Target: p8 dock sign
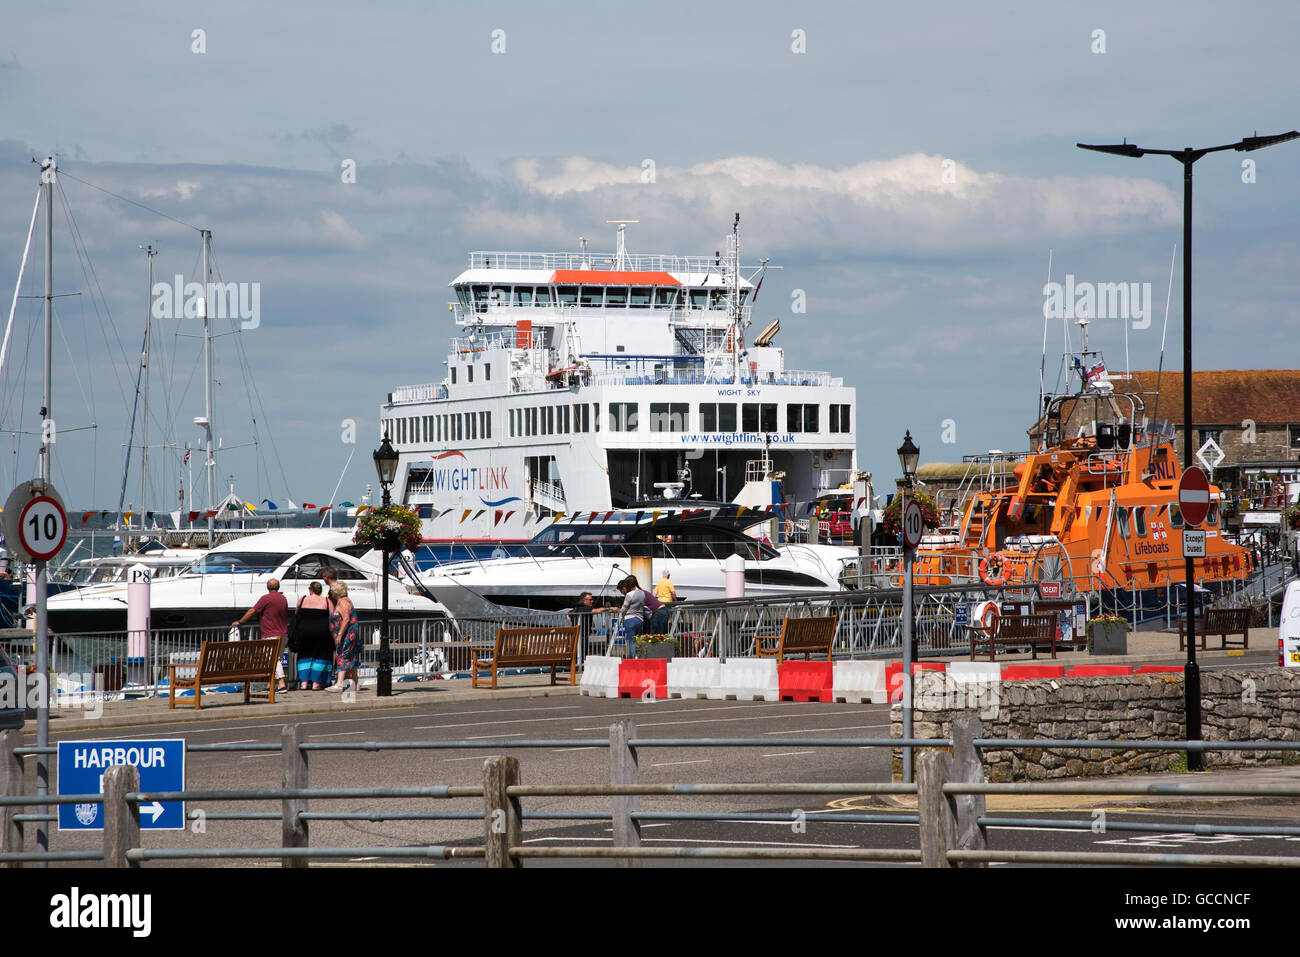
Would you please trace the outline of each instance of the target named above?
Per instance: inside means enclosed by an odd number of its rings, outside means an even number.
[[[104,775],[112,765],[133,765],[139,770],[140,792],[182,791],[185,786],[185,741],[181,739],[156,739],[152,740],[64,741],[58,743],[58,795],[103,794]],[[140,829],[185,829],[184,802],[146,802],[139,806]],[[59,804],[59,830],[103,830],[103,803]]]

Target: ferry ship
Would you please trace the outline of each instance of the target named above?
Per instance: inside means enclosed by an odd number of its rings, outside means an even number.
[[[622,508],[656,495],[684,506],[700,498],[759,508],[785,501],[808,501],[852,483],[856,467],[855,390],[827,372],[788,369],[782,348],[772,344],[781,323],[773,321],[751,340],[747,336],[766,264],[741,268],[739,213],[725,247],[710,256],[638,255],[626,251],[626,221],[618,221],[614,253],[593,255],[584,239],[575,253],[471,252],[468,267],[449,284],[455,297],[448,307],[457,328],[441,381],[396,388],[381,406],[382,429],[401,456],[392,496],[423,516],[425,544],[417,558],[418,566],[503,554],[537,534],[539,519]]]
[[[1186,577],[1181,538],[1185,524],[1178,508],[1177,489],[1182,474],[1169,430],[1152,423],[1142,394],[1116,392],[1099,352],[1087,349],[1087,319],[1078,321],[1083,335],[1081,352],[1066,355],[1072,378],[1078,377],[1077,391],[1041,397],[1042,417],[1031,432],[1038,440],[1038,450],[1019,457],[1009,477],[969,496],[956,523],[922,539],[914,568],[915,584],[935,586],[981,581],[984,585],[1039,589],[1043,594],[1120,612],[1139,621],[1163,618],[1169,605],[1179,601]],[[1252,571],[1249,552],[1225,538],[1220,521],[1221,491],[1211,484],[1209,513],[1201,526],[1206,530],[1206,557],[1195,560],[1195,585],[1214,594],[1244,583]]]

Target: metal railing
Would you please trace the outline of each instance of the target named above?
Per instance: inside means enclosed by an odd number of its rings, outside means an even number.
[[[423,859],[483,858],[488,867],[512,867],[534,858],[619,859],[628,865],[649,858],[781,859],[916,862],[932,867],[983,866],[991,862],[1300,867],[1300,857],[1253,855],[1183,855],[990,849],[989,828],[1096,830],[1096,820],[989,815],[984,800],[989,794],[1197,797],[1300,797],[1300,783],[1262,786],[1210,781],[1171,782],[1142,780],[991,783],[984,781],[982,749],[1084,747],[1181,751],[1273,750],[1300,753],[1300,742],[1234,742],[1014,740],[982,738],[979,718],[970,712],[955,720],[952,738],[922,739],[662,739],[639,736],[631,719],[612,724],[608,738],[481,741],[327,742],[308,740],[297,725],[284,726],[279,743],[187,744],[188,752],[280,752],[284,787],[141,792],[137,768],[115,765],[105,773],[103,794],[22,795],[24,757],[56,749],[19,747],[20,732],[0,734],[0,809],[3,813],[0,864],[102,861],[106,867],[131,867],[162,860],[280,859],[284,866],[305,866],[310,859],[361,857]],[[788,744],[812,748],[921,748],[916,785],[892,782],[640,783],[637,752],[645,748],[769,747]],[[454,749],[511,751],[561,747],[609,749],[610,785],[522,784],[516,756],[486,757],[481,786],[430,785],[360,788],[312,787],[308,779],[308,756],[314,752],[365,752]],[[885,849],[870,847],[642,847],[643,822],[701,821],[790,824],[795,815],[806,821],[917,826],[919,848]],[[232,802],[280,802],[278,811],[199,811],[205,822],[280,822],[281,846],[142,848],[140,838],[140,806],[169,801]],[[639,797],[779,796],[916,796],[917,810],[818,812],[641,810]],[[334,821],[483,821],[483,845],[449,846],[440,834],[431,843],[384,846],[311,846],[312,823]],[[24,850],[24,824],[56,815],[23,813],[23,807],[102,803],[104,825],[102,850]],[[527,847],[521,840],[524,822],[611,822],[614,846]],[[1190,828],[1113,819],[1103,826],[1115,832],[1300,835],[1300,826],[1200,823]],[[315,802],[360,799],[433,801],[481,799],[480,810],[312,810]],[[524,800],[584,797],[609,798],[609,810],[524,810]]]

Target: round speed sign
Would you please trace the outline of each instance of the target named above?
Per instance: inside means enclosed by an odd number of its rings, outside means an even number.
[[[917,549],[921,541],[924,527],[922,511],[920,505],[913,499],[907,503],[903,516],[903,535],[905,547],[910,550]]]
[[[19,518],[19,543],[36,561],[47,561],[57,555],[66,541],[68,529],[66,515],[60,503],[49,495],[38,495],[30,500],[21,510]]]

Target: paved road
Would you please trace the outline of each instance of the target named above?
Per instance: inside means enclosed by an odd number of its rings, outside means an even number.
[[[601,747],[564,745],[564,740],[607,739],[611,722],[631,717],[640,737],[772,739],[770,745],[747,747],[642,748],[639,757],[642,782],[888,782],[889,749],[808,747],[807,739],[889,737],[889,718],[886,706],[665,700],[650,702],[565,696],[432,705],[422,696],[413,706],[294,716],[310,740],[334,743],[413,740],[485,742],[462,750],[312,752],[310,759],[311,786],[348,787],[481,783],[483,759],[490,754],[513,753],[520,758],[523,784],[603,784],[609,782],[608,751]],[[916,828],[906,822],[906,801],[822,793],[797,797],[750,796],[642,798],[643,811],[763,813],[778,822],[653,821],[642,826],[647,846],[916,847]],[[1205,843],[1224,853],[1300,855],[1300,838],[1288,836],[1207,839],[1186,833],[1213,809],[1105,798],[1107,821],[1151,821],[1167,827],[1164,838],[1113,832],[995,828],[991,846],[1030,849],[1109,850],[1147,845],[1196,851]],[[480,844],[482,817],[458,820],[313,822],[312,845]],[[238,716],[227,713],[210,719],[158,722],[74,737],[102,739],[182,737],[192,744],[278,742],[284,719]],[[192,752],[188,759],[189,788],[279,787],[283,760],[278,753]],[[280,823],[207,820],[205,832],[148,832],[143,840],[147,847],[276,846]],[[610,844],[608,822],[526,821],[524,840],[531,846]],[[380,809],[444,811],[481,816],[481,800],[356,799],[313,803],[313,810],[369,812]],[[990,813],[1073,818],[1093,824],[1090,805],[1060,798],[1050,806],[990,802]],[[1235,801],[1215,814],[1268,826],[1300,823],[1296,803],[1264,808]],[[524,811],[609,811],[607,798],[550,798],[527,799]],[[881,823],[799,821],[796,811],[841,817],[869,813],[888,819]],[[98,836],[55,832],[52,849],[97,848]],[[214,816],[228,811],[279,810],[279,804],[251,802],[188,808]],[[535,748],[508,747],[524,739],[557,743]],[[450,866],[482,866],[469,861]]]

